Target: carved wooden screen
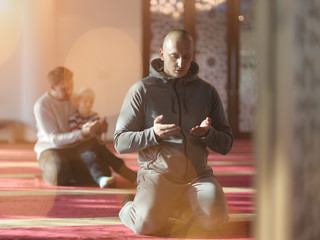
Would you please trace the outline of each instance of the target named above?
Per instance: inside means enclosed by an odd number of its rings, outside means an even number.
[[[144,0],[144,75],[147,76],[150,62],[154,58],[159,57],[159,49],[161,46],[163,38],[168,31],[175,28],[184,28],[190,32],[195,39],[195,60],[200,66],[200,71],[199,76],[216,87],[221,97],[222,102],[228,115],[229,121],[235,136],[239,138],[249,137],[254,128],[255,108],[257,97],[255,72],[256,68],[255,59],[256,55],[255,48],[255,34],[253,13],[254,11],[254,0]]]

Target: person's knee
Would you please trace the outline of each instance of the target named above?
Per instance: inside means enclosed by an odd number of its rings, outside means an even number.
[[[157,233],[161,229],[163,225],[163,221],[160,219],[159,215],[153,214],[146,214],[148,215],[140,216],[135,216],[137,217],[134,223],[134,225],[132,229],[136,234],[143,235],[153,235]]]
[[[54,161],[50,161],[52,162],[47,162],[46,166],[42,169],[42,175],[43,179],[47,184],[55,186],[62,186],[67,184],[70,178],[70,170],[68,165],[66,164],[57,165]]]
[[[144,222],[142,225],[141,223],[136,225],[133,230],[136,234],[141,235],[149,235],[153,233],[154,231],[153,226],[148,223]]]
[[[159,227],[159,223],[153,219],[149,217],[150,218],[141,219],[138,221],[136,223],[133,230],[136,234],[143,235],[151,235],[155,233],[158,229]]]
[[[72,170],[69,162],[69,158],[71,154],[63,150],[46,150],[40,155],[39,160],[39,165],[42,171],[42,177],[43,179],[47,184],[56,186],[59,185],[67,185],[72,176]]]
[[[46,171],[48,172],[43,172],[42,175],[43,180],[48,184],[54,186],[63,186],[68,184],[68,180],[70,180],[64,175],[62,175],[55,171],[49,171],[51,172]]]
[[[54,159],[48,159],[46,162],[46,164],[42,166],[42,177],[45,182],[50,185],[54,185],[54,186],[58,185],[58,170],[56,165],[54,161]],[[50,160],[52,161],[49,161]]]
[[[222,207],[220,208],[215,209],[215,211],[211,212],[211,214],[203,216],[200,217],[199,220],[201,224],[204,229],[210,231],[220,227],[228,222],[229,218],[227,211]]]
[[[56,174],[48,174],[43,172],[42,175],[43,180],[48,184],[51,185],[56,186],[58,185],[58,181],[57,176]]]

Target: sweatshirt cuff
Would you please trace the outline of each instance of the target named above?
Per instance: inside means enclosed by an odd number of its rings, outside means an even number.
[[[76,140],[83,140],[84,138],[81,132],[81,130],[77,130],[73,131],[75,135]]]
[[[148,137],[148,141],[147,145],[149,146],[152,146],[160,144],[160,141],[158,141],[156,136],[154,132],[154,128],[152,127],[146,130],[148,131],[147,136],[150,136]]]
[[[203,140],[204,141],[209,138],[210,138],[210,135],[212,135],[214,131],[214,128],[211,126],[210,126],[207,132],[204,136],[199,137],[199,139]]]

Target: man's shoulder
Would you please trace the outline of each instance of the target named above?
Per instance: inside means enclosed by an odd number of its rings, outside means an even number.
[[[50,98],[48,92],[46,92],[40,96],[36,101],[34,105],[35,106],[40,106],[44,104],[50,100]]]
[[[149,85],[153,85],[159,83],[159,79],[149,76],[147,77],[146,77],[135,83],[133,85],[131,88],[135,90],[145,90]]]
[[[142,85],[156,84],[157,83],[161,82],[161,79],[158,78],[153,76],[148,76],[144,78],[140,81]]]
[[[71,101],[65,101],[61,102],[51,97],[50,96],[48,92],[46,92],[38,98],[34,105],[34,108],[42,108],[40,109],[47,108],[70,108],[73,106]]]
[[[205,87],[212,89],[216,90],[215,89],[215,87],[209,82],[203,79],[198,77],[194,82],[194,84],[195,84]]]

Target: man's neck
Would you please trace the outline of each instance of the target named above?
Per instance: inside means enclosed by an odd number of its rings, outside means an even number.
[[[49,90],[48,92],[49,96],[53,98],[54,100],[61,101],[65,101],[70,99],[62,99],[58,98],[56,94],[52,91]]]

